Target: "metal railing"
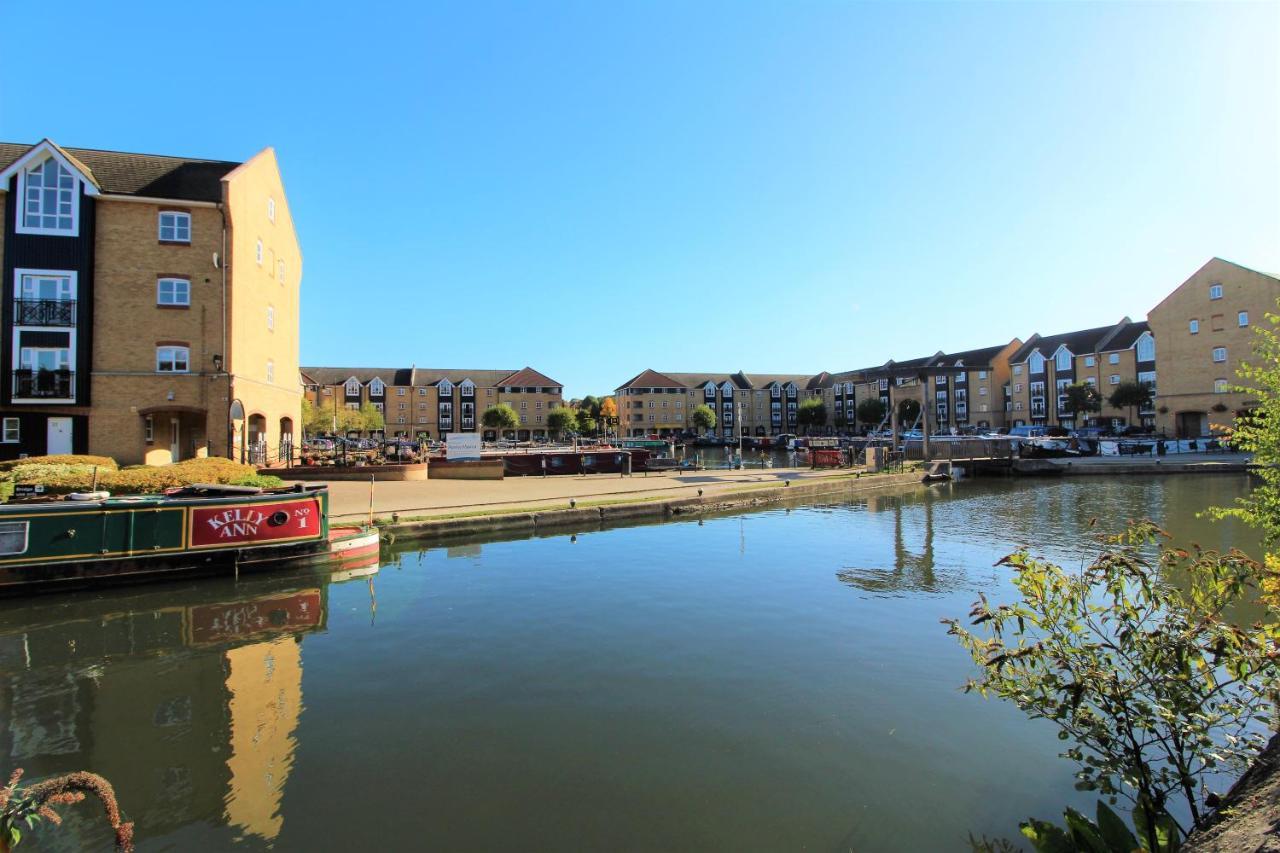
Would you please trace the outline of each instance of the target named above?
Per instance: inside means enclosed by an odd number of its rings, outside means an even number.
[[[74,398],[75,372],[68,370],[44,370],[20,369],[13,372],[12,392],[13,398],[30,399],[70,399]]]
[[[77,302],[73,300],[29,299],[15,299],[14,304],[14,325],[49,326],[72,326],[76,324]]]

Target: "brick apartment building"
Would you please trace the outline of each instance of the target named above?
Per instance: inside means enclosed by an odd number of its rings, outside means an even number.
[[[253,460],[273,456],[291,444],[302,406],[298,382],[299,298],[302,260],[275,155],[269,147],[243,163],[62,147],[47,139],[35,144],[0,143],[0,259],[7,298],[0,300],[0,459],[51,453],[94,453],[113,457],[122,463],[162,463],[208,455]]]

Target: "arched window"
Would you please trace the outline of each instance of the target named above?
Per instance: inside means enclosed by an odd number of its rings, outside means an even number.
[[[1137,360],[1143,362],[1155,361],[1155,342],[1153,337],[1149,334],[1145,334],[1139,338],[1136,346]]]
[[[1032,353],[1029,359],[1029,371],[1033,374],[1044,373],[1045,360],[1042,354],[1037,351]]]

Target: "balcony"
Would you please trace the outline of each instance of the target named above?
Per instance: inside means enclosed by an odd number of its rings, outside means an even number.
[[[1046,406],[1043,397],[1031,398],[1030,409],[1031,415],[1034,417],[1044,417],[1046,413]]]
[[[464,430],[473,430],[475,427],[475,420],[472,418],[463,418],[461,428]]]
[[[25,326],[74,326],[76,322],[76,300],[28,299],[16,299],[14,303],[14,325]]]
[[[74,398],[74,387],[75,372],[68,370],[41,370],[21,369],[13,372],[12,396],[16,399],[58,399],[69,400]]]

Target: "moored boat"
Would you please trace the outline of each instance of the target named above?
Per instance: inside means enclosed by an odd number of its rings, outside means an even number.
[[[0,593],[89,585],[108,581],[153,579],[181,574],[257,570],[299,560],[365,557],[379,548],[378,532],[364,527],[328,527],[328,487],[306,486],[269,490],[248,487],[193,485],[158,495],[114,497],[101,493],[0,505]]]

